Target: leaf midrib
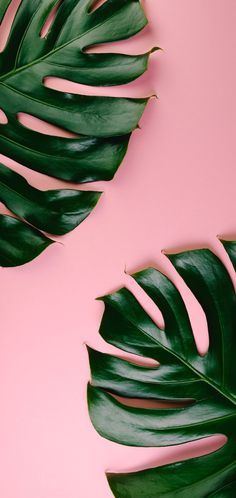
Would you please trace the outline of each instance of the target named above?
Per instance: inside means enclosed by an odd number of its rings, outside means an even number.
[[[51,55],[53,55],[59,51],[77,40],[81,39],[89,33],[98,28],[104,25],[114,17],[118,14],[116,12],[106,20],[89,29],[83,33],[79,36],[75,37],[69,41],[63,44],[58,47],[51,50],[46,54],[44,56],[40,57],[29,63],[17,69],[14,68],[14,69],[7,73],[1,76],[0,77],[0,83],[4,81],[11,76],[21,72],[35,65],[40,63],[46,59]],[[84,50],[84,46],[83,48],[82,52]]]
[[[191,370],[197,375],[205,382],[220,393],[220,394],[234,405],[236,405],[236,401],[234,397],[222,390],[215,384],[192,365],[183,359],[183,358],[173,351],[165,346],[151,335],[149,334],[138,325],[132,322],[132,320],[126,319],[129,321],[142,333],[145,335],[160,347],[175,357],[181,362],[189,369]],[[116,311],[117,313],[117,309],[112,302],[109,302],[110,306],[112,306]],[[156,326],[155,322],[153,322],[153,321],[149,315],[148,315],[150,319],[154,324]],[[121,314],[120,312],[119,310],[119,314]]]
[[[68,211],[61,213],[60,212],[50,208],[49,210],[45,208],[51,207],[49,205],[49,204],[45,206],[45,201],[43,198],[41,202],[36,202],[25,195],[19,192],[11,187],[0,180],[0,187],[1,185],[5,188],[11,192],[17,197],[20,197],[25,203],[34,208],[34,207],[38,207],[42,209],[48,213],[48,210],[52,216],[69,216],[73,215],[75,216],[82,213],[87,212],[87,208],[85,206],[83,210],[79,209],[78,211]],[[38,191],[37,194],[43,196],[44,192],[45,193],[50,191]],[[4,204],[8,205],[8,202],[4,200]],[[30,187],[32,186],[28,184],[29,189],[34,187]],[[82,192],[78,190],[77,190],[77,192]],[[0,194],[0,198],[1,200],[1,196]],[[87,191],[82,191],[85,192]]]
[[[20,144],[14,140],[2,134],[1,136],[4,140],[13,144],[17,147],[21,146],[20,147],[36,155],[52,158],[56,158],[60,157],[60,159],[64,159],[68,161],[68,159],[65,155],[64,157],[61,153],[58,157],[56,154],[48,154],[39,150],[27,147],[26,145]],[[73,156],[69,159],[74,160]],[[31,129],[30,131],[32,131]],[[75,140],[77,140],[76,138]],[[79,141],[79,138],[78,139]]]
[[[0,186],[2,186],[6,189],[13,193],[16,197],[23,199],[24,203],[28,204],[31,208],[33,208],[37,207],[44,210],[48,214],[48,210],[52,216],[57,216],[61,214],[57,211],[50,209],[51,210],[46,209],[45,204],[42,198],[42,202],[35,201],[26,196],[26,195],[22,194],[8,185],[4,183],[4,182],[0,180]],[[45,191],[38,191],[37,193],[38,195],[42,194],[43,196],[44,192]],[[71,213],[65,212],[67,213],[63,213],[63,215],[78,214],[76,213]],[[8,201],[3,200],[5,201],[3,201],[6,206],[8,206]],[[32,186],[28,184],[29,189],[34,187],[30,187]],[[1,200],[1,196],[0,194],[0,198]],[[47,207],[49,207],[48,204]]]
[[[60,110],[60,107],[45,101],[36,98],[26,92],[24,92],[12,86],[8,83],[1,81],[3,82],[0,81],[1,84],[6,88],[14,93],[17,93],[27,99],[36,102],[42,106],[49,107],[59,110]],[[102,99],[106,98],[107,100],[111,100],[115,98],[120,99],[127,100],[130,98],[124,97],[116,97],[108,96],[106,97],[102,96],[84,95],[78,94],[74,94],[80,97],[84,97]],[[88,111],[83,109],[83,114],[90,115],[88,116],[93,115],[99,116],[99,114],[94,112],[95,111]],[[77,113],[78,111],[71,109],[70,113],[71,112]],[[143,99],[138,99],[141,100],[145,100],[145,98]]]

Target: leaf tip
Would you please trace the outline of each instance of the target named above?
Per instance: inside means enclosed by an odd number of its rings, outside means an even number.
[[[100,301],[104,302],[105,298],[105,296],[100,296],[95,298],[96,301]]]
[[[156,46],[152,48],[149,52],[150,56],[153,52],[154,53],[158,51],[162,51],[164,50],[160,47]]]

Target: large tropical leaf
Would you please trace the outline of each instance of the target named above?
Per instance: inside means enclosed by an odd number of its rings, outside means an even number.
[[[87,53],[86,49],[97,44],[111,42],[128,38],[143,29],[147,21],[139,0],[108,0],[94,11],[94,0],[22,0],[15,16],[6,45],[0,56],[0,110],[5,113],[7,124],[0,124],[0,153],[34,170],[68,182],[79,183],[112,179],[126,152],[131,133],[137,127],[148,98],[135,99],[78,95],[54,90],[45,86],[45,78],[53,76],[88,85],[105,86],[124,84],[140,76],[147,68],[149,53],[135,56],[111,53]],[[0,199],[17,215],[40,229],[53,234],[61,234],[70,231],[88,215],[95,205],[100,194],[95,192],[80,193],[73,190],[42,192],[32,188],[18,175],[1,164],[0,169]],[[0,246],[0,264],[4,266],[9,248],[8,262],[13,262],[11,257],[14,252],[15,265],[35,257],[34,240],[30,252],[31,228],[26,224],[19,224],[12,244],[12,223],[8,231],[8,223],[6,218],[3,236],[7,243],[3,250]],[[19,121],[19,113],[28,114],[76,134],[74,138],[65,138],[45,135],[28,128]],[[50,13],[57,5],[57,12],[47,35],[42,37],[40,33]],[[4,19],[10,0],[0,0],[0,22]],[[22,234],[27,237],[29,244],[27,259],[22,242]],[[42,239],[42,233],[37,236]]]
[[[163,316],[165,324],[164,330],[160,329],[147,314],[130,291],[124,288],[113,294],[103,297],[105,308],[100,330],[102,337],[109,343],[127,352],[160,361],[160,367],[144,367],[114,356],[89,349],[92,379],[88,389],[89,408],[92,422],[99,433],[106,438],[124,445],[152,447],[157,446],[176,445],[223,433],[227,438],[227,443],[220,449],[205,456],[129,474],[108,474],[108,481],[116,498],[234,498],[236,494],[236,378],[234,367],[236,348],[236,322],[235,291],[230,276],[220,259],[208,249],[199,249],[169,256],[170,260],[200,304],[207,318],[210,345],[207,354],[200,356],[196,347],[190,321],[183,299],[175,286],[164,274],[153,268],[146,269],[132,276],[157,305]],[[154,409],[130,406],[114,398],[113,394],[126,398],[138,398],[142,400],[164,400],[176,403],[176,407]],[[235,265],[236,242],[223,242]]]

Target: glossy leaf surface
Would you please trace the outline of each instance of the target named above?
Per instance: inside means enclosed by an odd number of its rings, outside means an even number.
[[[103,297],[105,309],[100,329],[101,336],[109,343],[126,352],[153,359],[161,364],[156,367],[145,367],[121,358],[89,349],[92,380],[88,388],[88,398],[90,414],[93,425],[103,437],[124,445],[149,447],[178,445],[219,434],[227,436],[227,442],[221,449],[202,457],[130,474],[110,474],[107,479],[116,498],[166,498],[179,497],[183,498],[234,497],[236,488],[236,377],[233,372],[236,347],[236,304],[234,287],[228,272],[219,258],[208,249],[201,249],[167,256],[200,304],[206,316],[209,335],[209,348],[207,354],[201,356],[197,350],[188,313],[180,292],[166,276],[154,268],[146,269],[132,276],[154,302],[162,313],[165,325],[164,330],[160,329],[149,316],[130,291],[124,288],[113,294]],[[148,408],[141,405],[146,400],[163,400],[173,403],[171,408]],[[113,395],[140,400],[140,408],[117,400]]]
[[[0,265],[4,267],[12,267],[22,265],[30,261],[36,257],[50,245],[54,242],[44,235],[30,226],[19,220],[7,215],[0,215]]]
[[[58,235],[62,235],[73,229],[85,219],[96,204],[99,198],[100,194],[96,192],[91,192],[65,189],[45,191],[40,191],[30,186],[25,179],[0,163],[0,199],[10,210],[36,227],[50,233]]]
[[[120,85],[136,79],[146,71],[150,53],[132,56],[118,53],[87,53],[86,48],[102,43],[104,44],[131,37],[144,28],[148,21],[138,0],[108,0],[94,11],[92,0],[65,0],[61,2],[54,0],[22,0],[16,13],[5,48],[0,54],[0,110],[4,112],[7,122],[0,125],[0,153],[34,170],[68,182],[79,183],[112,179],[124,157],[132,131],[137,128],[148,99],[144,98],[137,99],[80,95],[51,89],[45,86],[45,78],[56,77],[87,85],[103,86]],[[95,192],[77,193],[71,189],[44,193],[29,187],[20,177],[1,166],[0,197],[12,211],[38,228],[54,234],[66,233],[74,228],[91,212],[100,194]],[[19,116],[23,113],[74,133],[74,138],[66,138],[42,134],[25,126],[19,120]],[[55,16],[46,35],[42,35],[42,30],[51,12],[58,5]],[[3,20],[10,2],[5,0],[0,1],[0,20]]]

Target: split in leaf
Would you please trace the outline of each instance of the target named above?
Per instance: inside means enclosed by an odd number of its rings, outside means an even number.
[[[113,294],[101,298],[106,306],[99,332],[105,341],[124,351],[160,362],[160,367],[145,367],[117,357],[89,349],[92,380],[88,388],[88,400],[91,419],[95,428],[103,437],[121,444],[133,446],[155,447],[177,445],[206,438],[213,435],[222,434],[227,437],[227,442],[222,448],[205,456],[129,474],[108,474],[108,481],[116,498],[190,498],[234,498],[236,490],[236,376],[234,372],[234,359],[236,352],[236,308],[235,291],[230,277],[224,265],[218,257],[208,249],[200,249],[167,256],[198,301],[206,315],[209,335],[209,350],[203,357],[197,350],[189,317],[182,296],[170,279],[156,269],[150,268],[135,274],[133,278],[156,304],[163,315],[165,326],[162,331],[145,311],[130,291],[124,288]],[[129,406],[117,400],[113,395],[128,399],[153,400],[164,400],[176,403],[176,407],[155,409]],[[223,242],[235,265],[236,242]]]
[[[138,0],[108,0],[93,11],[93,0],[22,0],[18,8],[4,49],[0,54],[0,110],[6,118],[5,124],[0,124],[0,153],[35,171],[69,182],[80,183],[112,179],[124,157],[132,131],[136,129],[149,98],[138,99],[111,97],[87,96],[54,90],[46,87],[44,82],[47,77],[56,77],[87,85],[107,86],[124,84],[136,79],[146,71],[150,53],[135,56],[113,53],[88,53],[86,49],[97,44],[113,42],[131,37],[144,28],[148,21]],[[52,234],[66,233],[74,228],[92,211],[99,197],[99,192],[77,193],[73,190],[42,192],[34,190],[23,179],[1,166],[0,199],[23,220],[31,223],[37,228],[48,231]],[[17,118],[22,112],[74,133],[76,138],[48,136],[23,126]],[[22,238],[26,225],[20,223],[14,242],[18,250],[19,262],[31,260],[35,254],[33,250],[23,254]],[[2,0],[0,7],[0,21],[2,21],[10,4],[10,0]],[[44,36],[41,32],[53,9],[55,13]],[[6,253],[8,244],[0,252]],[[7,231],[2,237],[7,240]]]

